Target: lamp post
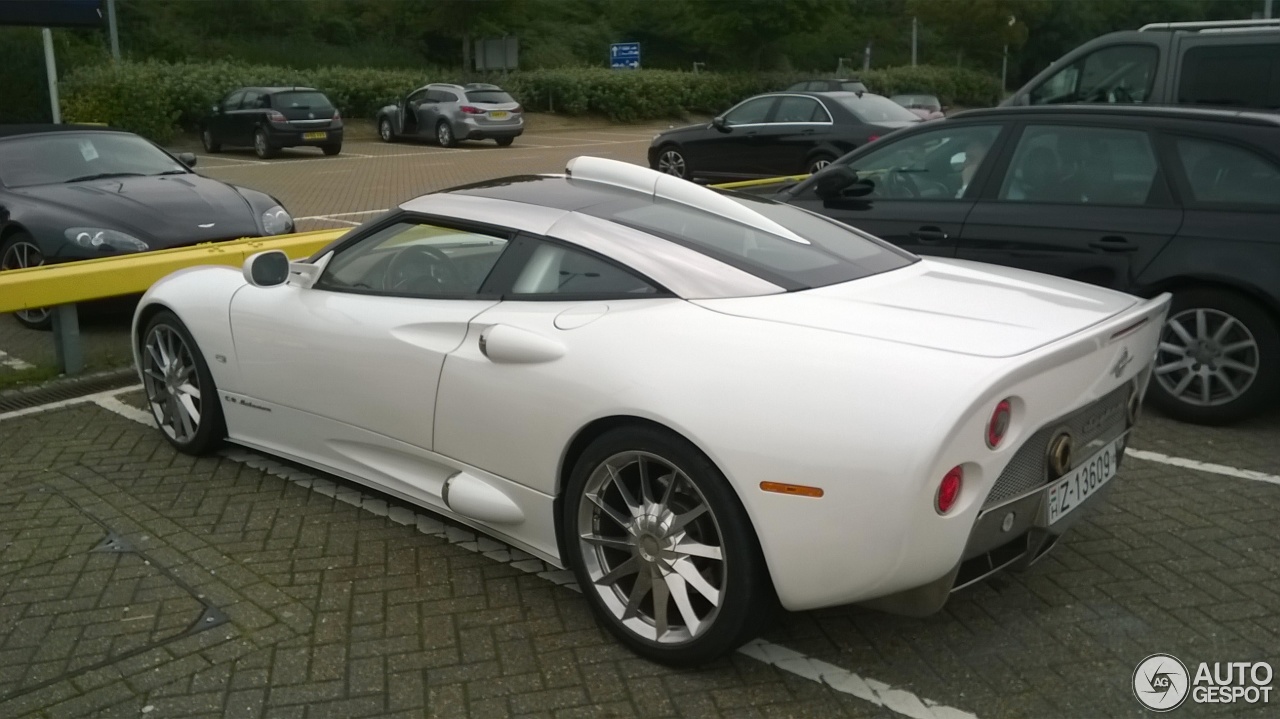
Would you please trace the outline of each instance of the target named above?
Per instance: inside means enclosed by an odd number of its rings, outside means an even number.
[[[1006,42],[1003,47],[1002,60],[1002,93],[1007,91],[1008,52],[1008,43]],[[1008,20],[1008,27],[1012,28],[1016,23],[1016,18],[1011,15]]]

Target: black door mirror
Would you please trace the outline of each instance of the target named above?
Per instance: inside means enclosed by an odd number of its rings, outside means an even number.
[[[874,190],[874,185],[871,181],[860,179],[856,172],[847,165],[829,165],[815,175],[814,191],[821,199],[833,199],[865,196]]]
[[[177,155],[178,160],[184,165],[189,168],[194,167],[197,163],[197,158],[195,154],[190,152],[184,152]]]
[[[722,116],[717,116],[712,121],[712,126],[719,131],[725,133],[731,132],[731,127],[727,125],[725,118]]]

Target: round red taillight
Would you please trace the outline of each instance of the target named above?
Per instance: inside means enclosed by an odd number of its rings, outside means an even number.
[[[951,510],[960,496],[963,480],[963,469],[958,466],[949,471],[943,478],[939,486],[935,502],[938,513],[945,514]]]
[[[998,403],[989,421],[986,432],[986,443],[989,448],[994,449],[1001,443],[1010,425],[1011,419],[1011,403],[1007,398]]]

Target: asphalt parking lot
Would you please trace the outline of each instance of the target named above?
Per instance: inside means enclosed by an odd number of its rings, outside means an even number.
[[[1133,697],[1133,669],[1151,653],[1171,653],[1193,669],[1200,662],[1277,662],[1280,622],[1280,411],[1230,428],[1193,427],[1147,413],[1105,501],[1028,572],[1002,575],[956,594],[940,614],[924,619],[901,618],[852,607],[785,615],[759,640],[729,658],[696,670],[673,670],[638,659],[598,628],[568,574],[490,539],[355,486],[237,448],[199,460],[175,453],[142,413],[139,391],[127,389],[13,411],[0,410],[0,717],[760,716],[765,717],[1135,717],[1149,715]],[[198,158],[204,174],[270,192],[286,202],[304,229],[353,226],[370,214],[431,190],[507,174],[556,171],[578,153],[642,162],[653,127],[592,127],[530,132],[509,149],[482,143],[457,149],[350,139],[337,159],[300,149],[263,163],[246,150]],[[127,308],[115,307],[84,319],[88,352],[100,368],[127,362]],[[53,361],[48,335],[25,331],[7,316],[0,323],[0,374]],[[1274,716],[1272,706],[1186,702],[1174,716]],[[817,547],[813,562],[827,552],[860,551],[855,547]]]

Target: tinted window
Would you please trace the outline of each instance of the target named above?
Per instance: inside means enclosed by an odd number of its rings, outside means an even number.
[[[320,92],[302,91],[288,91],[274,94],[272,100],[274,108],[283,109],[331,109],[332,105],[328,98]]]
[[[1275,162],[1256,153],[1234,145],[1206,140],[1179,138],[1177,142],[1177,150],[1194,200],[1202,203],[1253,204],[1276,208],[1280,207],[1280,171]]]
[[[339,251],[326,267],[316,286],[323,289],[355,291],[400,296],[443,297],[466,297],[478,292],[508,243],[501,237],[421,223],[401,222],[384,228]]]
[[[240,103],[244,95],[244,91],[238,91],[230,94],[223,102],[223,109],[228,111],[238,109]]]
[[[1203,46],[1190,49],[1184,54],[1178,90],[1178,103],[1275,109],[1280,108],[1280,42],[1267,45],[1241,45]]]
[[[246,91],[244,94],[238,109],[257,109],[263,106],[261,101],[262,97],[261,93],[254,91]]]
[[[1147,203],[1157,172],[1157,164],[1149,136],[1145,131],[1061,126],[1027,127],[1021,138],[1000,191],[999,199],[1013,201],[1121,205],[1141,205]]]
[[[483,103],[512,103],[516,101],[506,92],[499,90],[473,90],[466,93],[467,99],[472,102]]]
[[[853,92],[865,92],[868,90],[862,82],[850,81],[840,83],[840,89],[844,91]]]
[[[185,172],[185,168],[148,141],[132,134],[54,132],[30,137],[12,139],[0,142],[0,182],[9,187],[62,183],[101,174],[114,174],[130,176]]]
[[[884,97],[871,94],[864,94],[860,97],[853,95],[839,97],[838,101],[853,113],[857,119],[864,123],[897,122],[907,121],[915,122],[920,119],[904,107]]]
[[[731,125],[756,124],[763,123],[775,101],[775,97],[764,97],[749,100],[729,111],[725,116],[726,124]]]
[[[788,96],[780,98],[773,122],[778,123],[794,123],[829,122],[830,119],[825,110],[818,101],[812,98],[797,96]]]
[[[885,145],[849,163],[861,179],[870,181],[874,186],[869,197],[875,198],[936,200],[958,198],[964,195],[1000,133],[1001,127],[997,125],[952,125],[933,131],[919,133]]]
[[[422,102],[428,98],[428,91],[420,89],[410,94],[406,99],[406,103],[411,104],[417,104]]]
[[[748,196],[727,194],[723,196],[760,215],[759,221],[748,224],[681,203],[641,198],[630,198],[586,208],[584,212],[665,238],[753,274],[789,290],[798,290],[844,282],[904,266],[915,261],[913,257],[870,239],[850,228],[791,206]],[[770,220],[801,239],[784,236],[769,228]]]
[[[657,293],[656,288],[629,272],[609,262],[583,252],[547,242],[536,242],[527,260],[512,285],[511,292],[516,300],[526,296],[542,296],[546,297],[569,296],[627,297],[653,295]]]
[[[1057,72],[1029,93],[1030,104],[1083,103],[1145,103],[1150,96],[1159,57],[1158,49],[1150,45],[1123,45],[1099,49]]]

